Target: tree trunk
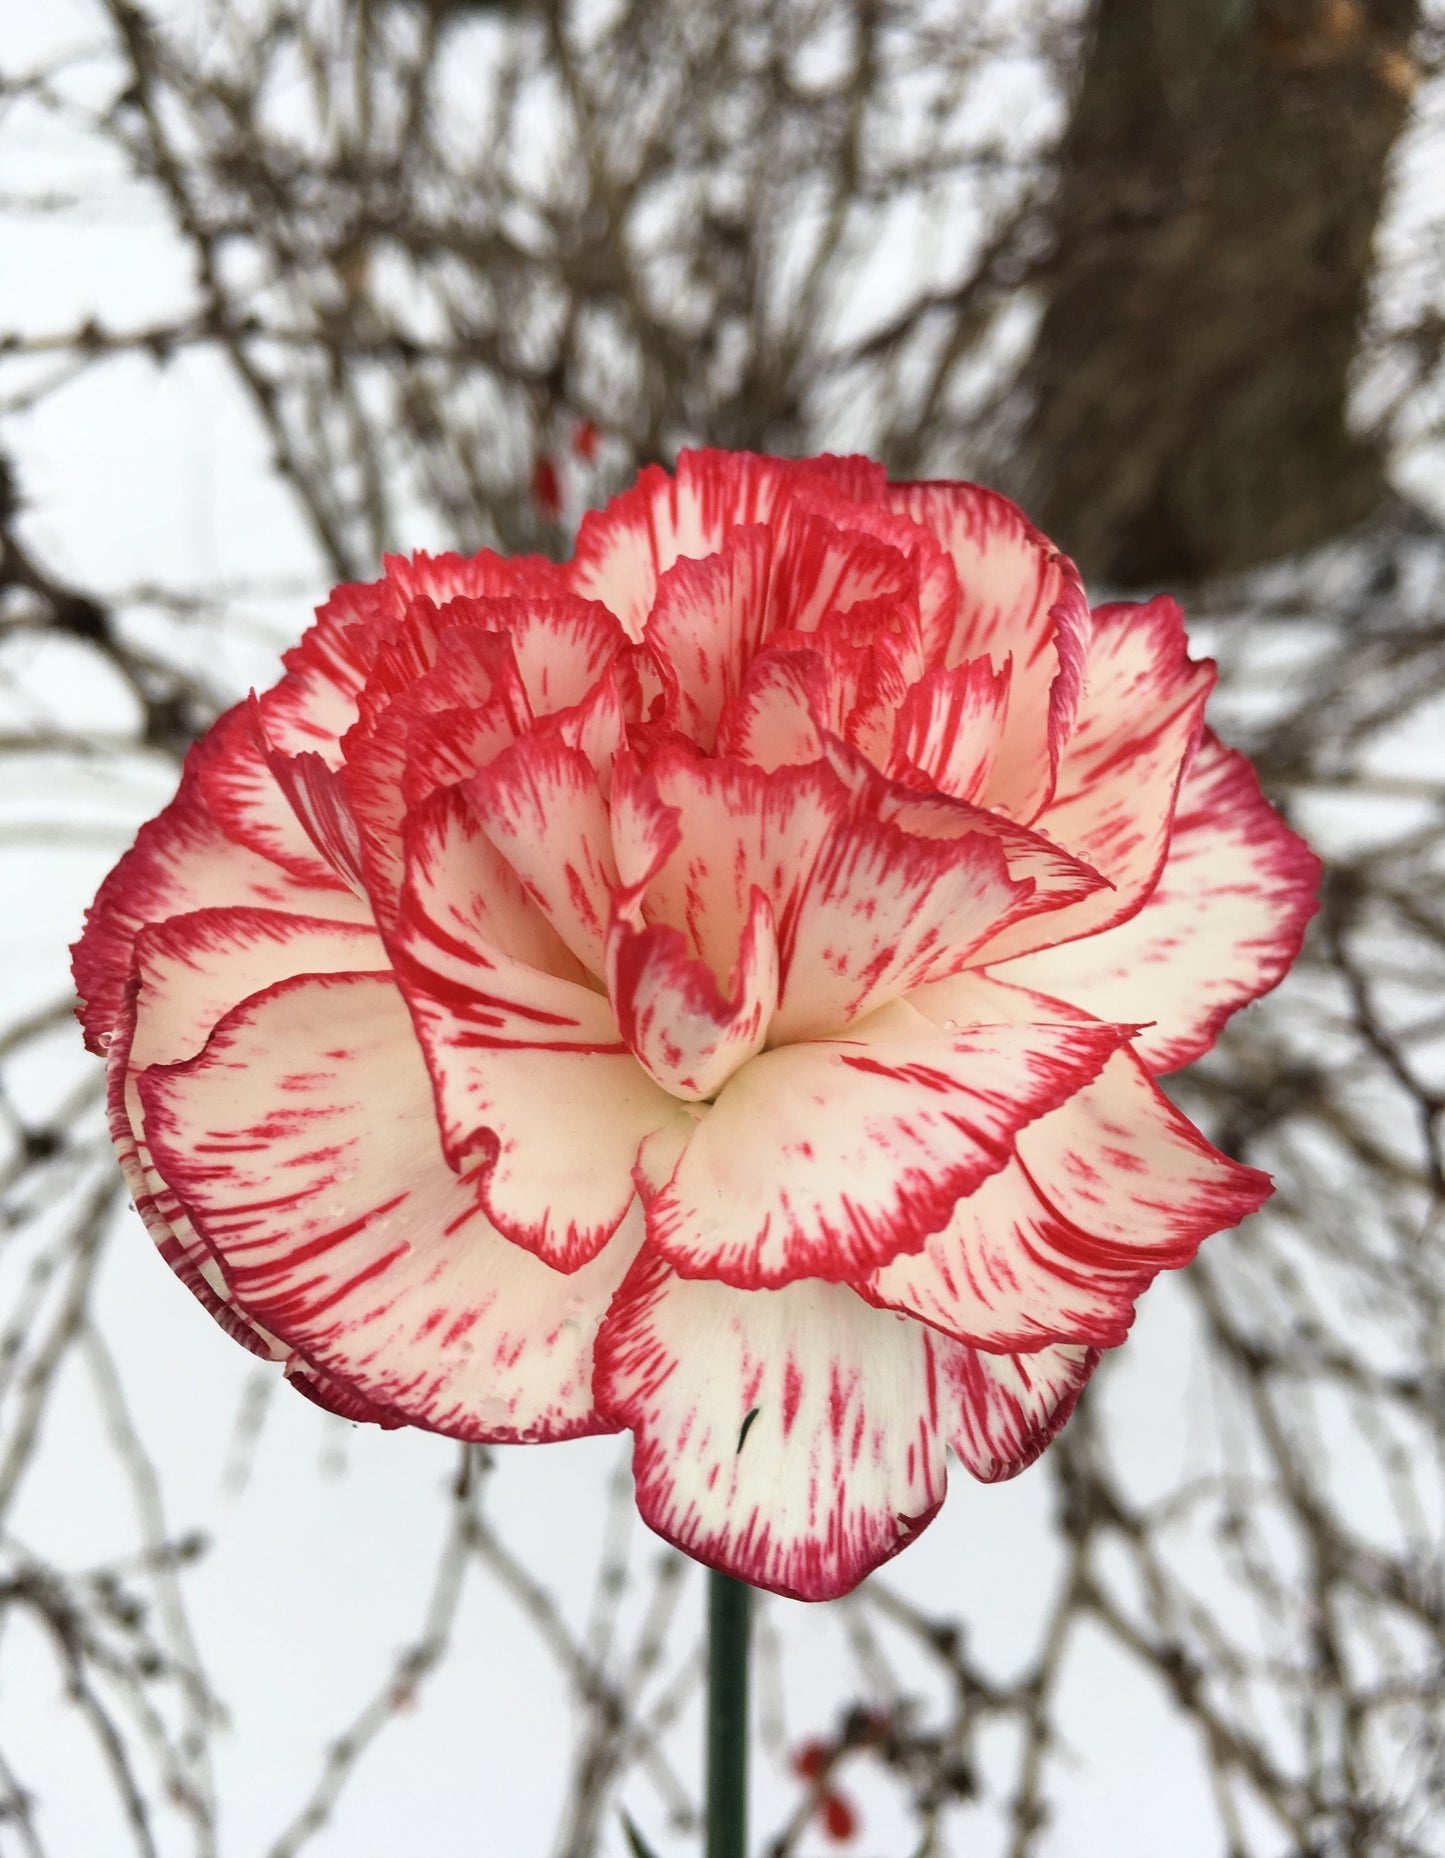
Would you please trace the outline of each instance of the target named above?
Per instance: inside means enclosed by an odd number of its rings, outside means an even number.
[[[1373,242],[1392,147],[1406,119],[1415,74],[1408,55],[1420,0],[1094,0],[1085,68],[1063,143],[1045,312],[1025,382],[1032,404],[1023,460],[1032,514],[1093,576],[1125,586],[1239,570],[1323,542],[1376,507],[1386,489],[1379,452],[1347,428],[1349,375],[1367,297]]]

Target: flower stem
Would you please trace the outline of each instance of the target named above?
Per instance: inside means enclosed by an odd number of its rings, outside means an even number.
[[[748,1680],[751,1587],[713,1570],[709,1575],[708,1698],[706,1814],[706,1858],[746,1858],[747,1824]]]

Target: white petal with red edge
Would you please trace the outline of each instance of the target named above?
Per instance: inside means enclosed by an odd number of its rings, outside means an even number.
[[[1006,857],[996,840],[981,833],[949,841],[921,838],[856,810],[824,841],[779,926],[785,980],[769,1040],[777,1044],[843,1029],[879,1005],[928,980],[960,968],[994,928],[1029,900],[1026,887],[1010,876]]]
[[[454,602],[450,619],[425,602],[412,608],[390,645],[382,653],[362,697],[362,718],[346,738],[344,784],[360,833],[368,888],[383,926],[393,922],[403,876],[402,831],[406,813],[451,762],[468,774],[530,728],[534,719],[509,637],[455,617],[480,603]]]
[[[841,1030],[876,1006],[927,979],[956,970],[1013,915],[1050,900],[1040,881],[1056,866],[1070,896],[1099,880],[1043,842],[975,809],[892,790],[856,756],[864,775],[848,784],[827,765],[763,770],[668,750],[658,755],[644,775],[620,766],[613,800],[613,830],[623,882],[644,884],[647,919],[680,929],[723,987],[733,971],[755,889],[769,898],[777,928],[782,987],[768,1042],[775,1044]],[[915,833],[880,815],[884,804],[867,784],[871,778],[894,808],[913,807],[926,829]],[[1033,861],[1016,879],[1008,867],[1017,854]]]
[[[785,766],[800,766],[820,760],[824,752],[820,719],[828,710],[828,673],[820,645],[802,649],[780,647],[766,649],[749,664],[738,693],[728,701],[721,714],[716,743],[718,753],[766,772]]]
[[[1029,1354],[990,1354],[940,1342],[937,1353],[944,1423],[950,1445],[967,1471],[988,1484],[1009,1479],[1033,1464],[1066,1423],[1099,1358],[1096,1349],[1068,1346],[1046,1348]]]
[[[1031,823],[1051,793],[1058,755],[1073,723],[1089,629],[1089,612],[1075,568],[1008,499],[975,485],[955,482],[890,485],[886,501],[932,531],[952,557],[960,589],[953,636],[945,648],[943,662],[951,667],[987,654],[1000,670],[1007,659],[1011,665],[1008,708],[988,786],[980,798],[1024,823]]]
[[[571,707],[583,700],[628,645],[628,638],[615,616],[601,603],[569,596],[546,598],[529,596],[458,602],[442,611],[444,619],[464,616],[469,622],[509,638],[532,714],[541,718]]]
[[[276,982],[298,974],[382,967],[386,958],[378,936],[369,928],[246,908],[205,910],[144,928],[136,942],[136,976],[109,1059],[107,1077],[108,1112],[111,1135],[138,1210],[169,1265],[232,1335],[257,1352],[285,1355],[236,1308],[223,1275],[171,1188],[154,1169],[145,1138],[137,1075],[148,1066],[188,1059],[200,1050],[217,1022],[242,1000]]]
[[[861,531],[891,546],[907,559],[916,581],[920,643],[923,663],[943,663],[953,639],[960,597],[956,572],[951,558],[933,532],[900,511],[867,497],[851,500],[837,488],[810,486],[795,493],[795,502],[803,508],[825,516],[840,528]]]
[[[869,1301],[906,1312],[965,1342],[996,1350],[1029,1349],[1050,1341],[1115,1346],[1128,1334],[1136,1301],[1160,1270],[1181,1268],[1208,1235],[1237,1224],[1268,1197],[1270,1177],[1219,1154],[1164,1096],[1130,1049],[1112,1056],[1097,1077],[1019,1133],[1010,1165],[958,1203],[949,1220],[914,1254],[895,1258],[858,1286]],[[1074,1016],[1074,1008],[976,975],[964,975],[913,994],[912,1002],[939,1025],[1010,1024]]]
[[[675,929],[618,916],[611,927],[608,949],[608,991],[623,1035],[646,1070],[672,1095],[695,1102],[711,1097],[741,1065],[762,1050],[778,997],[778,951],[771,906],[761,891],[755,890],[728,996],[723,996],[708,966],[689,954],[684,936]]]
[[[460,1438],[532,1442],[612,1429],[592,1404],[592,1343],[601,1317],[634,1252],[636,1232],[585,1269],[563,1277],[491,1229],[469,1185],[450,1174],[438,1146],[431,1092],[403,1005],[389,976],[348,975],[292,981],[250,1000],[223,1021],[200,1056],[178,1066],[153,1068],[140,1079],[147,1129],[158,1164],[183,1200],[197,1229],[223,1260],[237,1299],[251,1315],[336,1381],[417,1424]]]
[[[695,1128],[669,1182],[647,1207],[648,1238],[684,1275],[716,1278],[743,1288],[776,1287],[806,1276],[836,1281],[853,1278],[920,1244],[947,1219],[955,1201],[1005,1165],[1023,1127],[1092,1080],[1126,1035],[1124,1029],[1094,1025],[978,1027],[956,1033],[937,1028],[900,1001],[884,1009],[843,1037],[766,1051],[733,1076]]]
[[[1112,886],[1049,917],[1009,927],[990,943],[984,958],[990,963],[1101,931],[1134,915],[1154,887],[1166,854],[1180,781],[1201,732],[1204,706],[1215,679],[1212,662],[1191,663],[1180,610],[1173,601],[1163,596],[1142,606],[1101,607],[1094,615],[1094,632],[1076,725],[1061,756],[1053,799],[1036,821],[1037,829],[1100,871]]]
[[[734,529],[716,554],[702,561],[680,559],[660,577],[655,601],[645,626],[645,636],[676,696],[678,726],[703,749],[711,751],[723,706],[739,691],[745,671],[759,648],[768,616],[768,579],[773,543],[771,530],[755,525]]]
[[[931,1519],[945,1495],[945,1469],[933,1337],[922,1327],[867,1308],[846,1288],[809,1283],[774,1292],[741,1293],[718,1283],[679,1279],[646,1247],[614,1301],[597,1342],[598,1405],[635,1433],[634,1472],[639,1509],[650,1527],[693,1557],[755,1585],[800,1599],[825,1600],[845,1593],[909,1542]]]
[[[1164,867],[1146,902],[1130,920],[1088,937],[999,964],[997,978],[1067,1000],[1098,1018],[1112,1019],[1124,1012],[1144,1023],[1134,1050],[1156,1074],[1188,1064],[1210,1048],[1223,1022],[1234,1012],[1278,984],[1299,952],[1307,922],[1314,913],[1320,861],[1267,804],[1249,762],[1206,732],[1182,782]]]
[[[770,595],[770,631],[807,633],[818,629],[827,616],[884,599],[894,601],[917,592],[917,570],[901,551],[864,530],[850,529],[796,507],[784,519],[773,559]]]
[[[898,711],[893,744],[893,763],[887,771],[915,785],[925,785],[961,800],[975,801],[986,785],[999,751],[1008,701],[1011,663],[996,671],[987,657],[953,668],[935,666],[912,686]]]
[[[443,793],[409,823],[407,879],[391,953],[434,1083],[444,1149],[453,1168],[484,1167],[480,1191],[490,1217],[506,1234],[560,1270],[574,1270],[599,1250],[622,1221],[634,1196],[632,1169],[640,1142],[682,1108],[651,1079],[626,1047],[606,998],[566,974],[581,971],[482,831],[461,795]]]
[[[240,704],[220,719],[197,745],[194,754],[198,780],[208,808],[229,839],[281,867],[302,882],[323,887],[343,881],[326,856],[320,851],[267,760],[267,744],[259,732],[259,706],[253,701]]]
[[[662,575],[680,558],[702,559],[717,552],[735,527],[768,523],[795,489],[820,482],[851,496],[881,494],[885,474],[866,460],[827,457],[793,461],[742,453],[684,450],[672,476],[653,465],[642,470],[634,486],[600,511],[588,511],[579,528],[573,560],[565,570],[572,588],[581,595],[602,601],[622,622],[630,637],[640,639]]]
[[[370,923],[370,907],[336,879],[326,885],[309,885],[227,838],[203,803],[193,761],[188,761],[177,796],[163,812],[140,829],[134,845],[109,874],[87,913],[85,931],[72,950],[73,968],[88,1048],[101,1053],[116,1029],[131,968],[135,937],[146,924],[211,906],[248,905],[347,921]]]
[[[611,842],[608,810],[593,766],[584,751],[569,747],[558,735],[532,734],[520,739],[472,778],[467,789],[486,835],[510,864],[560,937],[589,971],[600,976],[607,966],[606,937],[618,875]]]
[[[332,875],[339,877],[359,896],[366,896],[360,835],[341,776],[314,750],[288,756],[268,747],[265,752],[267,766],[290,807]]]

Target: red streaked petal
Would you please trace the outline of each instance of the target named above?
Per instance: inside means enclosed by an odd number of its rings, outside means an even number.
[[[774,1592],[808,1601],[844,1594],[916,1536],[934,1516],[946,1490],[934,1340],[924,1328],[867,1308],[847,1288],[811,1283],[771,1292],[740,1292],[720,1283],[680,1279],[646,1246],[610,1307],[596,1346],[598,1405],[636,1434],[633,1468],[639,1508],[649,1527],[699,1561]]]
[[[858,1287],[867,1300],[913,1315],[961,1341],[993,1350],[1031,1349],[1055,1341],[1115,1347],[1128,1333],[1137,1300],[1159,1271],[1186,1266],[1205,1237],[1238,1223],[1261,1204],[1270,1191],[1269,1177],[1221,1155],[1165,1098],[1131,1049],[1113,1055],[1097,1077],[1019,1132],[1010,1164],[961,1201],[916,1254],[894,1258]],[[1075,1017],[1074,1008],[973,974],[915,992],[910,1001],[939,1026],[1015,1024]]]
[[[352,1423],[374,1424],[385,1430],[394,1430],[409,1424],[406,1416],[394,1408],[377,1405],[352,1388],[324,1374],[306,1361],[298,1352],[289,1349],[285,1369],[285,1380],[292,1388],[323,1410]]]
[[[623,1036],[644,1067],[672,1095],[697,1102],[713,1096],[738,1067],[762,1050],[778,995],[778,953],[771,907],[763,892],[755,890],[728,996],[723,996],[708,966],[689,954],[684,936],[676,929],[629,919],[626,913],[615,918],[608,943],[609,992]]]
[[[1100,1358],[1096,1349],[1071,1346],[1052,1347],[1025,1354],[989,1354],[940,1342],[938,1353],[941,1398],[948,1440],[966,1470],[982,1482],[991,1483],[1010,1479],[1033,1464],[1069,1419],[1080,1394]]]
[[[962,482],[924,481],[889,484],[884,501],[934,534],[953,561],[961,596],[954,633],[943,649],[943,661],[951,667],[987,654],[998,664],[1012,654],[1026,673],[1045,664],[1052,679],[1047,617],[1062,592],[1065,559],[1008,498],[980,486]]]
[[[308,974],[385,969],[385,949],[373,926],[300,916],[274,910],[235,906],[204,909],[145,927],[136,940],[135,1025],[127,1056],[133,1069],[174,1063],[196,1056],[222,1018],[245,999],[284,980]]]
[[[226,837],[203,802],[192,758],[188,758],[178,794],[161,814],[141,827],[135,842],[105,880],[87,913],[85,930],[71,952],[88,1048],[101,1053],[116,1030],[131,969],[135,937],[146,924],[215,905],[249,905],[354,922],[370,922],[370,908],[336,879],[325,885],[309,885]]]
[[[254,997],[223,1020],[198,1058],[143,1073],[140,1087],[151,1148],[203,1237],[224,1264],[237,1300],[255,1320],[290,1343],[332,1380],[415,1424],[468,1440],[539,1441],[613,1429],[593,1406],[591,1346],[600,1319],[633,1254],[636,1235],[584,1270],[565,1278],[497,1234],[478,1208],[470,1186],[451,1175],[438,1148],[431,1092],[403,1004],[387,976],[351,974],[291,981]]]
[[[769,605],[770,631],[807,633],[818,629],[829,615],[879,601],[896,602],[917,591],[917,570],[901,551],[866,531],[842,527],[824,517],[794,507],[783,524],[773,560]]]
[[[385,955],[375,931],[360,925],[321,921],[253,908],[208,909],[144,928],[136,942],[136,974],[109,1059],[107,1073],[108,1118],[112,1139],[137,1208],[167,1263],[234,1338],[259,1353],[287,1354],[236,1308],[223,1275],[169,1185],[154,1170],[144,1133],[137,1074],[150,1065],[189,1059],[202,1048],[217,1022],[240,1001],[278,981],[305,972],[330,972],[384,965]]]
[[[885,474],[867,460],[823,458],[793,461],[742,453],[684,450],[672,476],[655,466],[644,468],[633,486],[600,511],[589,511],[581,521],[572,561],[564,571],[574,592],[601,601],[620,619],[632,639],[640,639],[662,575],[681,558],[702,559],[718,552],[730,532],[737,527],[767,523],[797,487],[821,482],[854,496],[880,494]]]
[[[545,976],[583,984],[587,975],[483,829],[474,806],[459,788],[441,790],[409,815],[406,825],[406,881],[401,922],[393,948],[411,951],[404,959],[464,985],[480,950],[486,958],[507,957]]]
[[[608,810],[592,764],[583,750],[571,748],[556,734],[531,734],[520,739],[474,776],[466,787],[486,836],[508,861],[551,924],[586,969],[599,976],[607,970],[606,935],[618,874],[612,848]]]
[[[995,838],[979,833],[951,840],[922,838],[853,808],[818,847],[810,868],[797,874],[788,912],[779,912],[779,935],[784,981],[769,1041],[777,1044],[842,1030],[875,1008],[933,977],[959,969],[996,926],[1029,901],[1028,887],[1010,876],[1006,855]]]
[[[768,772],[784,766],[801,766],[821,760],[824,753],[821,720],[828,712],[828,675],[820,647],[807,650],[774,648],[763,652],[748,666],[738,693],[728,701],[721,714],[716,743],[718,754]]]
[[[947,1220],[955,1202],[1005,1165],[1024,1126],[1091,1081],[1127,1035],[1125,1029],[1084,1024],[978,1027],[952,1032],[934,1026],[903,1003],[894,1003],[842,1038],[768,1050],[734,1075],[696,1126],[671,1178],[647,1207],[648,1238],[681,1274],[719,1279],[742,1288],[776,1287],[806,1276],[837,1281],[859,1277],[905,1250],[916,1249]]]
[[[745,671],[757,653],[768,618],[768,577],[772,559],[773,531],[754,525],[733,529],[716,554],[704,560],[680,559],[659,578],[655,601],[643,632],[646,640],[669,675],[678,708],[677,723],[701,748],[711,751],[721,710],[740,688]]]
[[[999,751],[1008,702],[1011,662],[996,671],[986,657],[952,668],[935,666],[913,685],[898,708],[892,759],[887,771],[911,785],[928,787],[964,801],[975,801],[985,788]]]
[[[504,559],[484,550],[477,556],[387,556],[382,580],[338,587],[316,614],[316,624],[282,658],[287,675],[260,700],[268,739],[282,755],[316,751],[332,768],[341,763],[341,741],[357,720],[358,703],[384,647],[391,642],[414,599],[443,604],[460,596],[566,593],[560,569],[534,555]]]
[[[961,802],[923,797],[886,781],[855,752],[830,742],[831,766],[783,767],[773,772],[669,749],[659,752],[643,775],[626,763],[618,768],[611,818],[621,880],[642,891],[647,920],[679,929],[722,987],[728,986],[756,888],[774,909],[783,989],[768,1041],[774,1044],[839,1031],[881,1003],[932,977],[957,970],[1014,915],[1055,906],[1098,885],[1099,877],[1029,832]]]
[[[1094,615],[1094,636],[1077,721],[1061,759],[1053,799],[1036,821],[1037,829],[1100,871],[1112,886],[1045,919],[1010,926],[989,944],[985,958],[989,963],[1100,932],[1134,915],[1155,885],[1166,854],[1179,785],[1201,732],[1204,706],[1215,679],[1213,664],[1190,662],[1181,614],[1174,601],[1162,596],[1141,606],[1100,607]]]
[[[548,719],[548,727],[569,747],[582,753],[595,771],[600,792],[610,799],[614,763],[625,746],[628,722],[641,716],[640,675],[635,661],[620,660],[612,665],[578,703]]]
[[[931,530],[911,517],[876,500],[850,500],[836,488],[811,486],[798,492],[795,501],[805,509],[823,515],[840,528],[861,531],[894,548],[908,561],[916,588],[918,637],[923,663],[944,663],[956,629],[959,595],[957,577],[951,557]]]
[[[854,1285],[868,1302],[920,1319],[959,1342],[989,1350],[1029,1350],[1064,1338],[1110,1348],[1124,1339],[1132,1322],[1135,1302],[1161,1265],[1183,1260],[1172,1246],[1161,1260],[1157,1246],[1121,1247],[1097,1240],[1057,1212],[1042,1197],[1020,1162],[1015,1159],[957,1203],[946,1223],[915,1253],[899,1255]],[[1065,1104],[1051,1114],[1064,1119],[1071,1105]]]
[[[1008,499],[975,485],[960,483],[914,483],[889,486],[886,501],[932,531],[952,557],[960,590],[954,633],[944,650],[943,662],[950,667],[987,655],[998,668],[1011,661],[1008,710],[988,786],[980,798],[1025,824],[1033,822],[1052,791],[1055,764],[1075,714],[1089,629],[1089,612],[1076,569]]]
[[[403,876],[402,827],[406,812],[447,776],[462,778],[530,728],[534,719],[509,637],[475,624],[449,623],[434,609],[422,602],[411,609],[364,692],[362,717],[345,739],[345,786],[362,838],[362,854],[369,890],[381,922],[388,927],[394,917]]]
[[[1056,1341],[1116,1347],[1128,1334],[1138,1299],[1160,1271],[1187,1266],[1205,1237],[1233,1226],[1259,1206],[1271,1190],[1268,1177],[1222,1156],[1172,1107],[1130,1051],[1112,1058],[1098,1078],[1021,1133],[1010,1165],[956,1204],[951,1217],[916,1254],[896,1257],[858,1287],[868,1300],[923,1320],[962,1341],[993,1350],[1028,1349]]]
[[[1264,1203],[1272,1191],[1271,1176],[1225,1157],[1177,1110],[1130,1051],[1114,1059],[1093,1090],[1081,1091],[1064,1114],[1020,1135],[1017,1156],[1042,1197],[1063,1216],[1099,1240],[1138,1255],[1153,1251],[1153,1264],[1172,1269],[1187,1263],[1207,1235],[1233,1227]]]
[[[791,473],[785,462],[748,454],[683,451],[673,476],[654,465],[643,469],[633,487],[612,500],[604,510],[586,512],[579,527],[573,559],[567,571],[574,590],[585,597],[601,600],[619,619],[631,637],[640,641],[662,577],[679,559],[701,560],[718,552],[733,529],[768,522],[786,491]]]
[[[1314,912],[1320,861],[1267,804],[1249,762],[1206,732],[1182,781],[1164,868],[1146,902],[1131,919],[1099,933],[998,965],[998,979],[1064,999],[1098,1018],[1114,1018],[1123,1006],[1145,1023],[1134,1049],[1145,1065],[1157,1074],[1184,1066],[1208,1050],[1229,1015],[1278,984],[1299,952],[1307,923]]]
[[[571,1271],[596,1254],[621,1222],[634,1196],[632,1169],[641,1140],[681,1111],[628,1052],[606,998],[570,977],[581,970],[489,841],[461,795],[443,793],[409,824],[408,876],[391,951],[435,1087],[444,1151],[454,1169],[484,1168],[479,1191],[491,1219],[509,1236],[560,1270]]]
[[[409,556],[389,555],[384,558],[387,585],[395,590],[399,615],[416,599],[427,599],[440,606],[454,600],[517,597],[550,598],[565,597],[569,592],[564,571],[550,559],[537,555],[502,556],[486,548],[469,557],[448,551],[436,556],[419,550]]]
[[[462,621],[508,637],[533,716],[542,718],[581,703],[629,643],[616,617],[600,602],[568,596],[542,599],[535,596],[458,601],[443,609],[442,620],[454,625]]]
[[[209,811],[229,838],[286,871],[304,883],[325,888],[345,881],[316,844],[268,762],[266,740],[259,732],[259,708],[254,699],[237,705],[212,727],[193,750],[197,777]]]
[[[259,704],[252,703],[252,720],[265,761],[278,788],[332,876],[341,878],[357,895],[366,896],[360,836],[341,775],[317,752],[308,750],[292,755],[282,753],[269,744]]]

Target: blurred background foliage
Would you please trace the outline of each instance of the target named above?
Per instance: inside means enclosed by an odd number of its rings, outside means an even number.
[[[369,579],[386,549],[565,549],[579,513],[682,445],[873,452],[897,475],[975,476],[1015,493],[1102,593],[1177,591],[1223,671],[1214,718],[1329,862],[1322,910],[1298,974],[1175,1085],[1182,1102],[1231,1152],[1276,1173],[1276,1200],[1148,1303],[1155,1341],[1110,1363],[1037,1471],[1053,1551],[1006,1670],[978,1649],[987,1592],[910,1585],[908,1556],[836,1610],[847,1656],[800,1707],[788,1607],[764,1610],[761,1736],[775,1763],[757,1849],[774,1857],[856,1841],[855,1796],[899,1852],[1040,1858],[1090,1850],[1074,1801],[1126,1666],[1172,1726],[1191,1817],[1174,1850],[1233,1858],[1379,1858],[1445,1852],[1445,1168],[1438,1121],[1445,1101],[1445,357],[1445,12],[1416,0],[370,0],[74,0],[39,52],[0,51],[0,269],[39,225],[102,255],[77,313],[57,315],[12,258],[0,334],[0,824],[18,951],[55,853],[70,855],[76,905],[173,779],[177,759],[336,579]],[[33,1663],[7,1676],[12,1617],[37,1626],[83,1734],[76,1783],[114,1800],[116,1852],[231,1850],[212,1754],[223,1716],[187,1606],[208,1548],[167,1505],[164,1438],[126,1402],[126,1345],[94,1293],[107,1249],[142,1245],[104,1144],[97,1069],[79,1055],[56,949],[11,960],[0,1019],[0,1686],[37,1681]],[[534,1625],[573,1695],[570,1741],[555,1748],[557,1819],[529,1850],[620,1851],[619,1798],[664,1852],[696,1850],[696,1781],[673,1731],[692,1706],[697,1640],[677,1561],[623,1535],[624,1477],[583,1572],[598,1600],[581,1632],[485,1503],[495,1455],[471,1452],[436,1503],[449,1516],[423,1626],[336,1741],[317,1733],[315,1782],[267,1850],[334,1852],[337,1803],[446,1654],[466,1583],[493,1581]],[[117,371],[165,381],[190,354],[212,361],[262,442],[254,453],[305,546],[279,548],[259,519],[244,576],[109,580],[36,435],[66,405],[75,471]],[[13,1521],[57,1434],[51,1411],[77,1375],[135,1504],[136,1547],[118,1561],[36,1544]],[[14,1750],[0,1708],[0,1853],[79,1852],[49,1841],[55,1808]],[[1145,1476],[1130,1427],[1187,1401],[1187,1462]],[[123,273],[151,264],[166,278],[164,314],[124,314]],[[253,1453],[268,1395],[249,1382],[231,1450]],[[143,422],[130,432],[131,495],[156,471]],[[1132,1804],[1122,1788],[1097,1824],[1126,1852]],[[146,235],[127,248],[124,218],[110,204],[144,199]]]

